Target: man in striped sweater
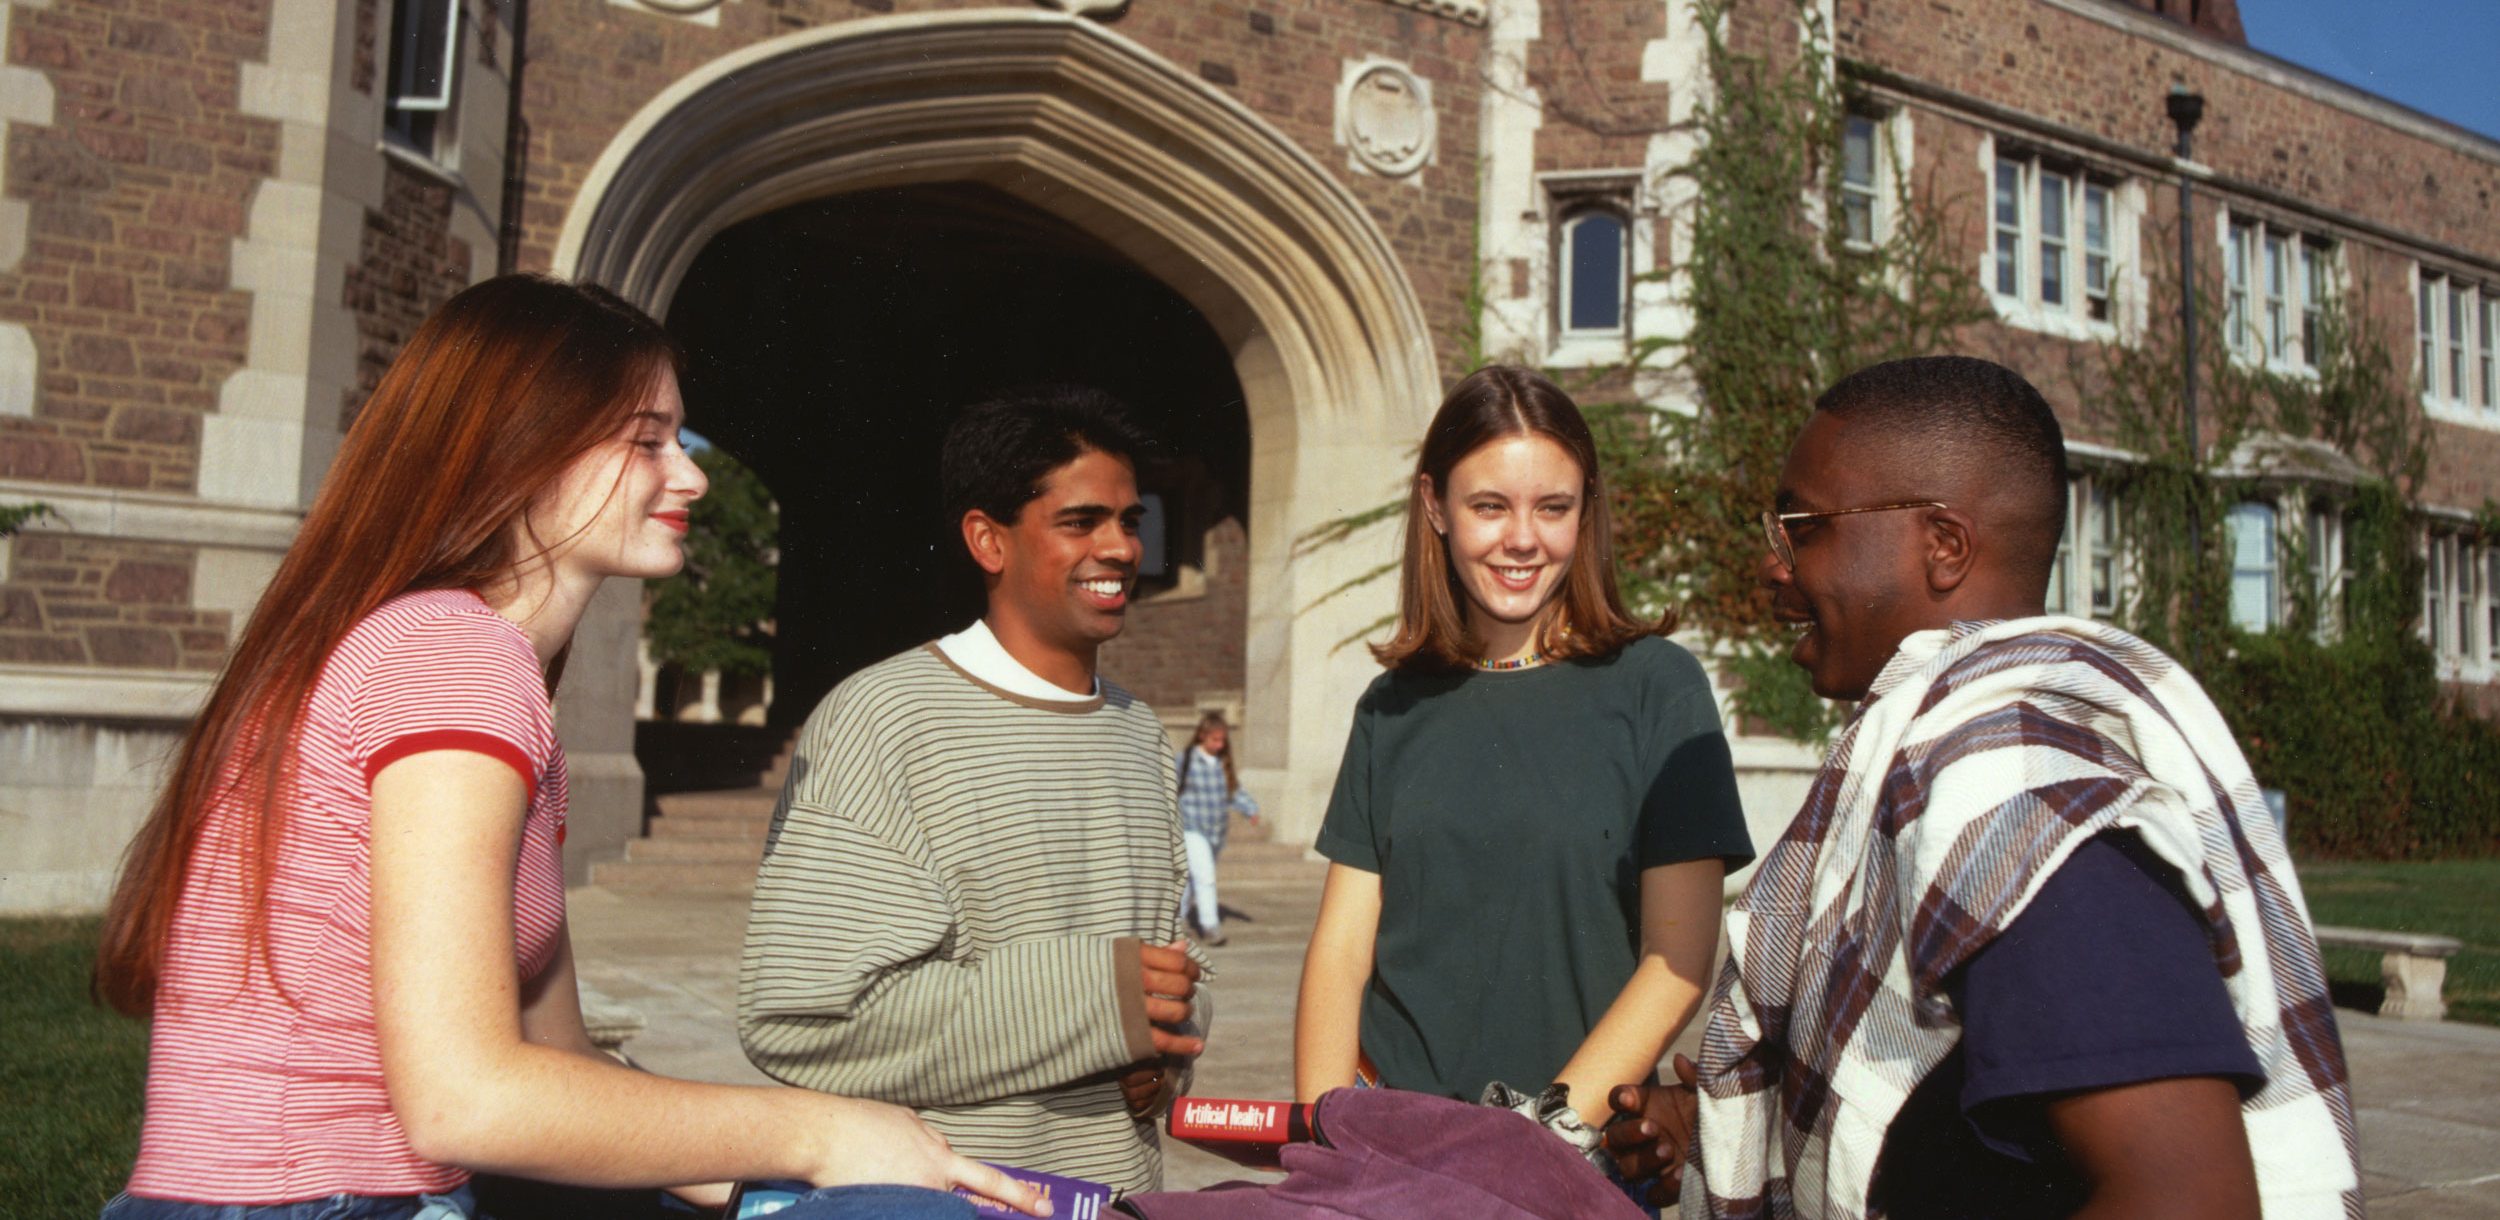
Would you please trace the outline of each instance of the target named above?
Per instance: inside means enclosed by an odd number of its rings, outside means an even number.
[[[1162,1167],[1153,1121],[1202,1047],[1208,1000],[1176,919],[1185,872],[1164,731],[1148,706],[1096,674],[1097,649],[1120,632],[1138,564],[1137,432],[1107,397],[1067,388],[986,403],[967,410],[945,439],[941,476],[946,506],[986,584],[987,610],[971,627],[860,670],[824,698],[803,729],[755,889],[741,968],[739,1020],[743,1048],[762,1071],[791,1084],[913,1106],[961,1152],[989,1161],[1101,1182],[1125,1193],[1156,1188]]]

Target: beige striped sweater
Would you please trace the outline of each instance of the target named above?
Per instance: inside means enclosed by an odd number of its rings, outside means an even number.
[[[1174,939],[1185,870],[1164,733],[1151,709],[1106,680],[1097,699],[1056,704],[1029,699],[981,682],[926,646],[864,668],[825,697],[802,731],[756,884],[741,966],[738,1021],[745,1052],[761,1070],[792,1085],[913,1106],[960,1151],[984,1160],[1103,1182],[1125,1193],[1158,1187],[1162,1162],[1153,1124],[1129,1118],[1115,1077],[1125,1067],[1152,1054],[1134,946]],[[1212,998],[1202,986],[1198,1014],[1203,1027]]]

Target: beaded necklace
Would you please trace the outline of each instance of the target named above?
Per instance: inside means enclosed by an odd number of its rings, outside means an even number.
[[[1525,656],[1499,661],[1477,660],[1470,663],[1479,671],[1495,672],[1516,670],[1540,666],[1548,662],[1548,657],[1540,651],[1533,651]],[[1567,638],[1571,633],[1567,624],[1556,628],[1556,635]]]

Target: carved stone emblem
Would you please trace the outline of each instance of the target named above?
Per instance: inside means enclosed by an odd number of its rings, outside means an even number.
[[[1374,57],[1348,65],[1338,91],[1336,140],[1347,148],[1355,166],[1386,177],[1407,177],[1430,162],[1435,152],[1436,120],[1429,84],[1402,64]]]

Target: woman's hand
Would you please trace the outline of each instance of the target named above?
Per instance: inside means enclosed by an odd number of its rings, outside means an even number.
[[[812,1126],[822,1136],[818,1167],[804,1176],[817,1187],[878,1183],[899,1183],[944,1191],[958,1187],[1031,1216],[1052,1216],[1052,1206],[1039,1188],[1016,1180],[997,1169],[954,1152],[938,1134],[908,1109],[884,1103],[817,1094],[802,1094],[802,1099],[822,1104],[822,1118]]]

